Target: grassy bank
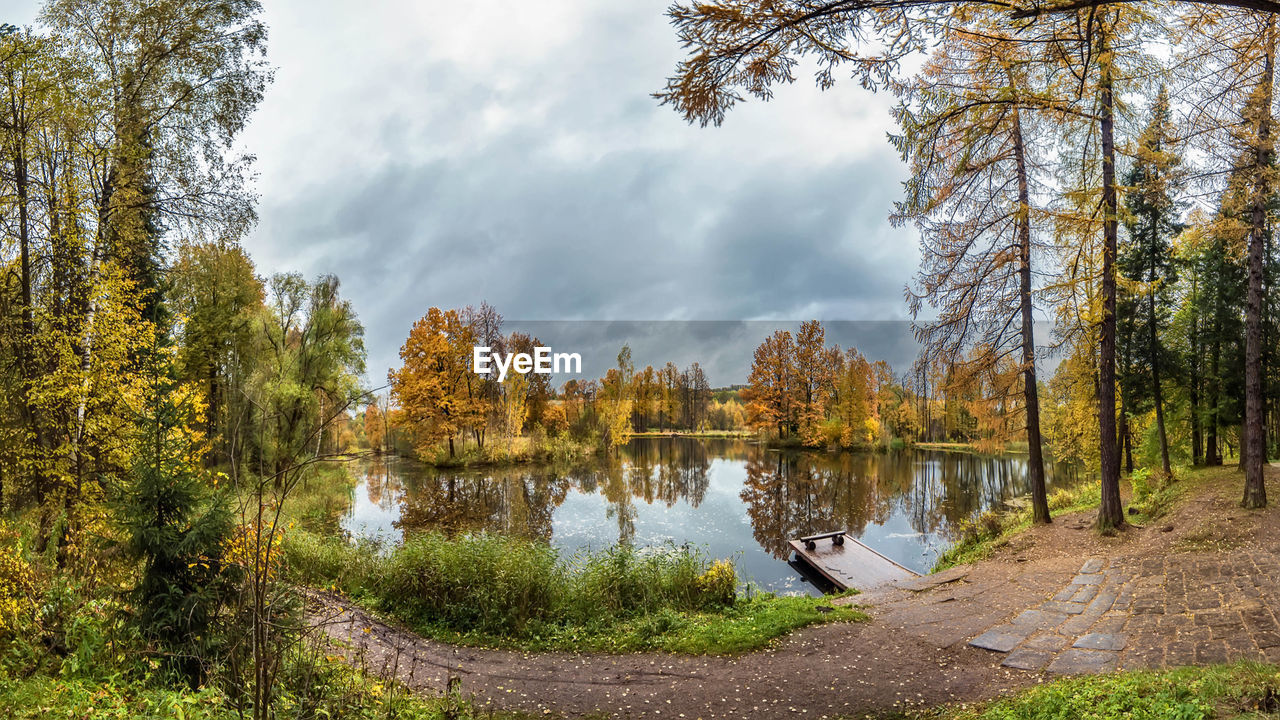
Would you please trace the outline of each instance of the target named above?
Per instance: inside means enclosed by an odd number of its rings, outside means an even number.
[[[622,546],[564,559],[545,543],[482,534],[452,538],[437,534],[417,535],[386,555],[370,544],[351,544],[299,530],[285,542],[286,567],[295,582],[339,591],[370,609],[398,621],[424,636],[454,643],[535,650],[635,651],[656,649],[693,654],[726,654],[761,648],[785,633],[815,623],[865,619],[864,615],[848,607],[830,605],[827,598],[781,597],[760,593],[740,594],[733,564],[680,548],[641,552]]]
[[[495,440],[482,447],[467,443],[455,448],[454,454],[450,455],[447,445],[437,446],[426,452],[417,453],[414,458],[427,465],[444,468],[509,466],[529,463],[572,464],[592,458],[606,451],[605,445],[597,438],[575,438],[564,435],[549,437],[539,435]]]
[[[970,563],[987,558],[997,549],[1004,546],[1013,535],[1030,527],[1033,519],[1032,510],[1029,504],[1013,510],[1004,511],[990,510],[960,526],[960,536],[954,544],[938,558],[933,569],[935,572],[959,565]],[[1048,499],[1051,516],[1074,513],[1096,507],[1100,501],[1100,487],[1095,483],[1085,481],[1073,488],[1060,490],[1051,493]]]
[[[1174,478],[1164,478],[1140,468],[1123,480],[1122,491],[1127,489],[1128,507],[1127,518],[1130,523],[1140,525],[1159,519],[1187,492],[1206,483],[1221,480],[1227,474],[1235,474],[1233,467],[1196,468],[1174,467]],[[935,571],[983,559],[1007,543],[1012,536],[1030,527],[1032,523],[1032,508],[1027,504],[1016,509],[1005,511],[989,511],[962,526],[959,538],[952,547],[940,556],[934,567]],[[1049,502],[1051,517],[1096,509],[1100,502],[1100,487],[1096,481],[1086,480],[1072,488],[1050,493]]]
[[[1095,720],[1195,720],[1276,717],[1280,704],[1280,666],[1240,662],[1240,664],[1183,668],[1160,672],[1122,672],[1060,680],[1031,688],[1008,698],[974,706],[955,706],[906,713],[900,717],[915,720],[1076,720],[1080,718]]]

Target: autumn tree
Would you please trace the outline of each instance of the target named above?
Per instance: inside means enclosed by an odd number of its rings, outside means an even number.
[[[791,365],[795,374],[793,388],[795,395],[795,420],[800,438],[807,444],[816,444],[819,424],[824,420],[833,388],[835,369],[830,364],[830,358],[825,351],[825,332],[820,322],[813,320],[802,323],[793,348],[794,356]]]
[[[456,456],[455,437],[485,420],[486,404],[477,391],[471,360],[475,339],[473,329],[462,321],[457,311],[432,307],[425,316],[416,322],[400,351],[402,367],[389,373],[392,399],[401,411],[400,424],[411,430],[420,453],[428,452],[436,443],[447,441],[450,459]]]
[[[839,421],[841,430],[840,445],[847,447],[873,444],[879,437],[880,414],[877,402],[876,381],[873,366],[855,348],[849,348],[837,368],[833,414]]]
[[[1197,135],[1203,139],[1212,159],[1237,170],[1228,174],[1225,195],[1236,206],[1226,208],[1247,230],[1244,268],[1246,293],[1244,312],[1244,413],[1242,431],[1242,463],[1246,474],[1242,506],[1253,508],[1267,505],[1263,473],[1265,458],[1263,375],[1263,309],[1264,279],[1271,208],[1276,192],[1274,148],[1274,127],[1276,40],[1276,19],[1273,13],[1256,13],[1227,8],[1195,7],[1182,14],[1186,50],[1182,55],[1196,77],[1197,104],[1191,120]]]
[[[265,289],[246,253],[234,244],[218,242],[183,242],[167,275],[168,303],[174,316],[174,332],[178,337],[178,365],[183,380],[201,383],[207,405],[205,424],[207,434],[215,448],[214,459],[227,462],[243,450],[248,409],[244,402],[244,389],[256,361],[254,345],[254,319],[264,306]]]
[[[925,302],[938,311],[936,317],[914,326],[924,348],[925,358],[948,358],[952,363],[948,376],[960,386],[970,386],[1014,357],[1021,368],[1032,504],[1036,522],[1050,523],[1044,476],[1034,330],[1033,226],[1038,209],[1031,202],[1040,185],[1036,177],[1037,113],[1060,115],[1065,105],[1040,88],[1045,73],[1038,45],[1014,39],[990,11],[960,11],[968,22],[947,27],[939,46],[917,79],[894,86],[903,101],[895,113],[903,132],[893,140],[912,169],[904,200],[898,203],[893,218],[897,224],[913,220],[921,232],[922,266],[915,286],[907,290],[912,317],[920,318]]]
[[[632,422],[632,405],[631,388],[634,372],[630,345],[624,345],[617,356],[617,367],[609,369],[600,383],[597,401],[600,407],[599,413],[605,444],[612,447],[624,444],[633,431]]]
[[[742,394],[747,403],[748,421],[754,427],[773,429],[779,437],[785,437],[796,430],[794,411],[794,345],[790,331],[777,330],[754,350],[751,372],[748,379],[749,386]]]
[[[376,397],[366,407],[363,418],[366,439],[371,450],[376,454],[382,454],[387,448],[386,416],[383,412]]]

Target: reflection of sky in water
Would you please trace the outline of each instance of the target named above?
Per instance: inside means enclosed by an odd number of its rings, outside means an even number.
[[[529,517],[512,509],[505,492],[530,492],[557,480],[566,487],[562,503],[543,506],[551,543],[567,557],[580,550],[607,548],[631,531],[636,547],[687,544],[715,557],[734,558],[742,578],[774,592],[815,592],[785,561],[785,539],[803,534],[846,528],[872,548],[908,567],[925,573],[946,546],[956,523],[986,508],[999,505],[1024,491],[1025,458],[1017,456],[994,458],[933,451],[911,451],[897,455],[841,456],[779,454],[740,442],[637,440],[630,445],[624,472],[613,470],[616,504],[606,499],[610,471],[604,467],[575,472],[572,479],[549,475],[545,469],[531,468],[438,472],[404,460],[352,465],[360,480],[341,526],[351,535],[398,543],[403,534],[395,524],[409,500],[425,498],[420,487],[457,486],[459,495],[454,512],[471,513],[470,521],[491,529],[503,528],[515,517]],[[655,501],[646,503],[635,474],[650,478]],[[483,502],[465,493],[484,488]],[[679,488],[674,492],[662,499],[663,487]],[[669,483],[659,480],[665,466]],[[684,480],[669,480],[682,472]]]
[[[786,563],[771,556],[754,539],[745,505],[739,495],[746,477],[742,462],[717,458],[711,461],[708,471],[708,486],[700,504],[696,508],[686,500],[679,500],[669,507],[660,501],[649,504],[638,498],[632,498],[635,530],[633,541],[636,546],[688,543],[692,547],[703,550],[712,558],[733,558],[741,574],[767,589],[777,592],[796,592],[807,591],[803,581]],[[607,500],[599,493],[584,494],[573,490],[555,512],[552,544],[566,553],[611,546],[619,540],[617,513],[611,513]]]
[[[384,491],[376,503],[371,497],[368,476],[359,466],[353,465],[351,471],[360,476],[360,481],[352,494],[352,503],[348,513],[342,518],[341,527],[352,536],[374,539],[386,543],[398,543],[402,537],[402,531],[393,525],[400,515],[400,504],[401,491],[397,489]]]

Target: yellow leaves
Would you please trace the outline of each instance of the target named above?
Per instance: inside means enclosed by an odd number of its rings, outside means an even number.
[[[737,578],[735,568],[729,560],[720,559],[712,563],[696,580],[696,584],[706,601],[716,604],[725,605],[732,604],[736,597],[737,585]]]
[[[44,449],[33,461],[40,472],[55,484],[73,488],[79,484],[73,476],[76,455],[91,446],[100,469],[118,471],[131,465],[135,417],[144,397],[145,381],[134,360],[153,343],[154,325],[142,318],[138,308],[140,293],[120,269],[108,262],[101,265],[90,288],[86,307],[38,318],[41,329],[33,343],[38,365],[49,369],[35,376],[28,395],[38,417],[49,423],[45,435],[63,440],[56,446]]]
[[[8,632],[16,629],[22,617],[33,609],[36,584],[35,572],[22,556],[17,544],[7,544],[0,547],[0,632]],[[0,534],[7,534],[7,526],[0,522]]]
[[[401,410],[393,419],[413,431],[420,446],[434,444],[482,421],[488,404],[475,391],[474,385],[480,377],[471,372],[470,363],[476,335],[455,310],[442,310],[432,307],[426,315],[415,323],[400,352],[402,367],[389,373],[392,398]]]
[[[268,523],[249,522],[238,525],[223,545],[223,561],[228,565],[238,566],[246,572],[268,580],[273,580],[278,577],[283,566],[282,548],[284,532],[284,528],[274,528]]]

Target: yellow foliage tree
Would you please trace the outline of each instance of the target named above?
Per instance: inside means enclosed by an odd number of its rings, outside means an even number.
[[[412,432],[418,452],[425,452],[442,441],[447,441],[450,458],[456,455],[455,436],[484,422],[486,403],[477,391],[478,376],[472,372],[471,359],[475,338],[472,330],[454,310],[443,311],[434,307],[415,324],[400,351],[403,367],[389,373],[392,399],[399,405],[398,422]]]

